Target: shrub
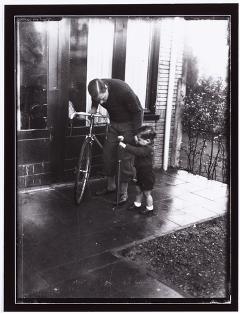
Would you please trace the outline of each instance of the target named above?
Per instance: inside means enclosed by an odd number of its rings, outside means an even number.
[[[207,79],[203,78],[199,80],[187,90],[183,112],[182,121],[183,127],[183,131],[188,137],[188,145],[181,148],[186,152],[188,161],[187,170],[201,175],[204,174],[210,179],[216,178],[216,171],[219,166],[223,172],[222,176],[226,177],[226,149],[227,111],[227,88],[221,79],[213,80],[211,77]]]

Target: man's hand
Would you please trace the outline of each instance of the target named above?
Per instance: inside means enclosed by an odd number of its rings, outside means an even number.
[[[87,113],[91,114],[96,114],[97,113],[97,109],[93,107],[89,110],[90,111]]]
[[[118,136],[118,140],[121,142],[124,141],[124,137],[122,136]]]
[[[75,119],[73,118],[77,115],[76,114],[74,111],[73,113],[69,115],[70,120]]]

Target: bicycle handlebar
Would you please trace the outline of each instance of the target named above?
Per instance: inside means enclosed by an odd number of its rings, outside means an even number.
[[[77,115],[81,115],[90,117],[103,118],[108,118],[108,117],[103,115],[99,113],[94,114],[83,112],[74,112],[74,116]]]

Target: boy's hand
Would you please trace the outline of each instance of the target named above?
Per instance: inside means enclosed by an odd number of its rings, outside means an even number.
[[[126,144],[120,141],[119,144],[120,147],[125,148],[126,146]]]
[[[121,142],[124,141],[124,137],[122,136],[118,136],[118,140]]]

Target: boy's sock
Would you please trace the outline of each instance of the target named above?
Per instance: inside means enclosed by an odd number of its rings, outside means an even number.
[[[127,208],[129,211],[132,211],[141,209],[141,203],[139,202],[134,201],[134,203],[132,203],[132,205]]]
[[[141,203],[139,202],[134,201],[134,205],[137,207],[141,207]]]
[[[146,206],[146,210],[150,210],[149,211],[153,210],[153,205],[149,206]]]

